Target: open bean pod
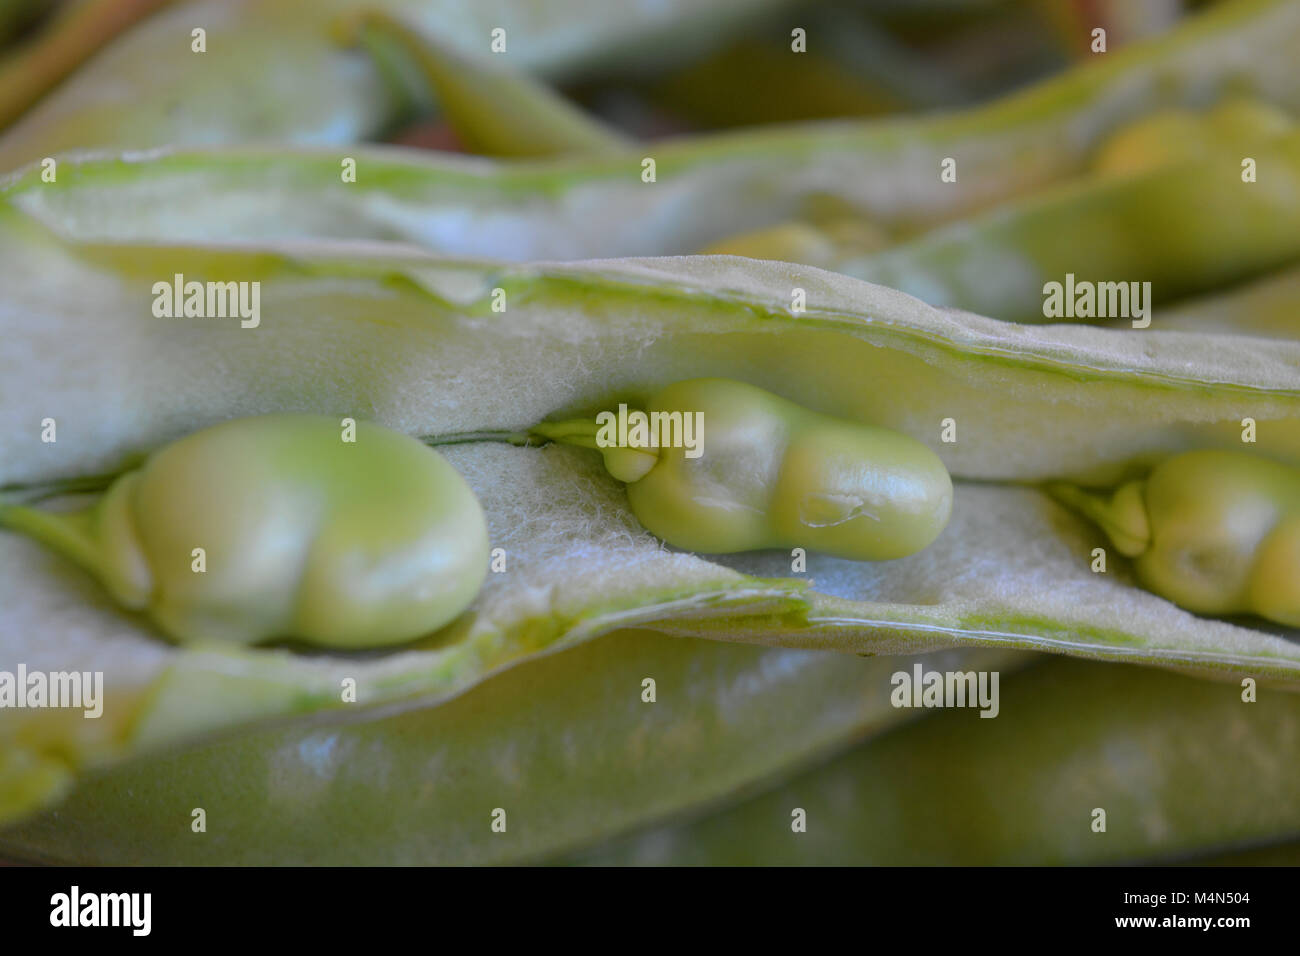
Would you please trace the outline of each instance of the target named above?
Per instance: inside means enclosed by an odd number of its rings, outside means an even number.
[[[43,668],[103,670],[108,689],[103,721],[55,720],[33,711],[4,713],[4,812],[16,819],[67,792],[82,773],[225,733],[250,734],[265,722],[289,721],[268,755],[315,741],[327,749],[335,721],[358,721],[361,750],[387,762],[407,728],[509,666],[525,682],[551,651],[586,643],[621,627],[806,650],[834,648],[878,655],[952,648],[1032,649],[1167,667],[1285,687],[1300,683],[1297,643],[1258,621],[1197,617],[1141,587],[1119,552],[1098,572],[1095,549],[1111,547],[1103,532],[1051,500],[1039,483],[1118,484],[1182,449],[1242,447],[1243,419],[1254,420],[1258,454],[1300,463],[1300,355],[1293,344],[1189,334],[1017,325],[932,308],[893,291],[812,269],[722,257],[545,265],[450,262],[395,249],[264,245],[245,248],[68,243],[10,209],[0,221],[1,323],[24,347],[61,356],[39,370],[7,350],[0,382],[0,481],[10,494],[38,495],[85,476],[113,474],[174,439],[225,419],[285,411],[356,416],[435,443],[480,499],[499,564],[464,615],[389,656],[309,655],[274,647],[172,646],[109,603],[79,572],[16,535],[0,535],[0,639],[5,657]],[[898,433],[928,448],[953,476],[953,519],[933,543],[909,557],[869,564],[822,555],[810,540],[802,567],[793,548],[708,557],[666,549],[643,525],[596,452],[552,443],[540,448],[466,437],[518,432],[624,402],[642,407],[667,385],[710,376],[745,382],[815,412]],[[196,282],[260,281],[258,321],[174,317],[140,307],[142,288],[176,273]],[[727,778],[706,774],[671,800],[619,798],[609,833],[775,771],[777,760]],[[520,856],[561,850],[588,829],[581,800],[551,840],[519,845]],[[454,857],[455,830],[434,829],[421,838]],[[358,796],[343,782],[320,805],[355,806]],[[826,739],[845,741],[866,725],[849,716]],[[40,847],[49,833],[36,824],[13,846]],[[58,441],[41,442],[40,422],[57,422]],[[32,641],[57,621],[58,644]],[[110,835],[97,858],[122,859]],[[291,858],[311,859],[305,835]],[[817,697],[821,677],[796,692]],[[727,762],[701,750],[701,764]]]
[[[1112,862],[1172,859],[1296,839],[1300,422],[1300,341],[1164,331],[1165,301],[1280,269],[1296,258],[1297,4],[1276,0],[1218,4],[1158,41],[1127,46],[993,103],[912,118],[813,124],[642,144],[609,132],[543,84],[644,45],[688,57],[725,35],[709,25],[759,14],[766,0],[697,4],[519,3],[197,0],[127,31],[0,139],[0,190],[0,857],[54,862],[459,863],[568,859],[591,844],[767,788],[748,808],[584,860],[803,862]],[[1048,281],[1153,279],[1160,312],[1150,328],[1036,325]],[[359,144],[433,102],[470,148],[544,159],[436,158]],[[1273,303],[1255,329],[1272,335],[1289,322],[1284,278],[1177,310],[1217,332],[1224,314]],[[792,264],[722,257],[590,260],[708,249],[825,263],[922,296]],[[678,442],[625,441],[623,410],[680,426]],[[85,690],[83,711],[24,700],[75,684]],[[510,57],[477,58],[495,26],[509,35]],[[857,751],[780,789],[774,783],[858,744]],[[40,91],[5,80],[0,110]],[[207,52],[185,46],[202,15]]]

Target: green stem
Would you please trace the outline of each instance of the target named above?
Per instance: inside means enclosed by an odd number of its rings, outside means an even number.
[[[596,439],[599,428],[593,419],[574,419],[560,422],[542,422],[525,431],[489,430],[453,433],[421,437],[421,441],[430,447],[481,442],[504,442],[519,446],[535,445],[556,442],[599,450]]]
[[[64,513],[55,513],[14,504],[0,504],[0,527],[18,532],[41,543],[78,564],[86,570],[98,576],[100,569],[100,555],[93,533],[93,509]]]
[[[636,448],[602,447],[596,440],[601,428],[592,417],[554,422],[542,422],[523,432],[495,431],[468,432],[426,437],[420,440],[433,447],[455,444],[486,441],[498,441],[524,446],[554,442],[592,449],[601,452],[606,468],[613,477],[624,482],[635,482],[645,475],[658,461],[657,451]]]
[[[533,435],[529,432],[521,432],[501,430],[482,430],[484,431],[462,432],[420,437],[420,441],[431,447],[484,442],[503,442],[521,446],[534,444]]]
[[[1142,482],[1132,482],[1122,486],[1110,496],[1104,496],[1064,483],[1049,483],[1043,487],[1046,492],[1061,503],[1088,518],[1101,527],[1119,551],[1127,557],[1136,557],[1146,550],[1150,542],[1150,531],[1141,494]]]
[[[0,489],[0,499],[9,504],[31,504],[51,498],[68,495],[100,493],[106,490],[122,472],[77,477],[38,484],[8,486]]]
[[[573,419],[559,422],[542,422],[532,428],[531,433],[549,440],[598,450],[600,447],[595,440],[600,428],[593,419]]]

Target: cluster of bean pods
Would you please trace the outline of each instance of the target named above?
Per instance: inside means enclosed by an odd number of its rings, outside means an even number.
[[[605,81],[672,91],[659,77],[728,63],[727,32],[803,29],[799,6],[762,0],[625,5],[565,0],[562,11],[446,0],[176,2],[151,4],[86,48],[96,4],[33,31],[1,69],[0,211],[0,852],[18,859],[85,862],[1086,863],[1166,860],[1300,840],[1300,762],[1295,755],[1300,682],[1300,131],[1300,6],[1278,0],[1227,2],[991,100],[948,110],[644,139],[549,85]],[[102,675],[101,713],[4,701],[21,673]],[[912,672],[970,675],[984,711],[913,712],[936,705],[896,689]],[[376,143],[412,115],[434,116],[475,158]],[[1106,754],[1117,739],[1155,773],[1148,787],[1114,777]],[[952,100],[941,84],[913,84],[916,107]],[[673,821],[741,795],[748,801],[685,825]],[[220,840],[194,839],[198,803]],[[990,797],[972,810],[953,778]]]

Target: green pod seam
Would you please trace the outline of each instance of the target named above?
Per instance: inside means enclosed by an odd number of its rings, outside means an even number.
[[[0,507],[0,524],[31,535],[69,556],[97,576],[120,605],[144,612],[168,634],[182,643],[211,640],[244,644],[289,637],[324,646],[349,649],[400,643],[437,629],[461,613],[476,596],[487,570],[488,542],[485,518],[474,494],[447,461],[415,439],[371,423],[344,423],[323,416],[270,415],[222,423],[174,442],[150,457],[141,468],[119,476],[100,500],[81,512],[56,513],[12,505]]]

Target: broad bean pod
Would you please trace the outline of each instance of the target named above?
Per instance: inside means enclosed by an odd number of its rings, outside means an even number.
[[[1160,327],[1164,329],[1221,334],[1245,335],[1292,340],[1300,338],[1300,324],[1295,319],[1300,313],[1300,268],[1289,267],[1257,280],[1219,293],[1197,297],[1160,311]]]
[[[671,384],[706,377],[742,380],[818,413],[884,427],[935,447],[954,479],[951,524],[931,546],[902,560],[864,563],[812,552],[805,572],[777,549],[707,558],[665,550],[630,511],[628,493],[587,449],[477,441],[439,447],[481,501],[502,571],[489,574],[467,614],[392,655],[306,655],[279,648],[170,646],[103,600],[63,563],[15,535],[0,535],[0,657],[37,667],[103,670],[114,694],[103,731],[41,711],[0,713],[0,789],[14,818],[72,789],[74,802],[26,832],[20,847],[57,856],[122,805],[80,788],[84,770],[139,757],[148,766],[164,745],[183,758],[215,730],[257,732],[263,744],[206,751],[233,778],[266,781],[269,828],[238,844],[303,860],[314,832],[287,824],[312,795],[343,818],[373,779],[398,767],[417,790],[445,794],[470,822],[504,780],[527,793],[513,730],[531,720],[551,735],[540,761],[572,776],[563,741],[536,708],[585,700],[558,649],[589,642],[595,656],[613,629],[653,626],[658,642],[689,636],[884,655],[958,646],[1020,647],[1293,683],[1300,672],[1295,644],[1251,623],[1199,619],[1124,581],[1079,567],[1091,530],[1024,483],[1065,475],[1104,484],[1144,451],[1236,444],[1242,416],[1258,417],[1261,452],[1300,463],[1300,402],[1295,344],[1012,324],[935,309],[895,292],[822,271],[727,257],[534,265],[444,260],[409,249],[256,245],[234,248],[64,241],[10,211],[0,216],[0,483],[27,492],[115,469],[125,455],[230,417],[343,408],[429,442],[470,432],[515,431],[625,401],[639,407]],[[560,845],[695,805],[798,761],[799,743],[757,762],[753,738],[707,734],[689,708],[663,733],[677,741],[653,768],[676,767],[672,797],[629,801],[627,789],[607,790],[600,806],[554,799],[565,819],[514,827],[510,839],[474,844],[490,860]],[[175,272],[206,281],[260,281],[263,322],[253,330],[228,320],[159,318],[141,308],[142,288]],[[357,814],[340,854],[375,837],[374,862],[452,839],[405,805],[398,830],[375,833],[391,807]],[[94,847],[99,859],[118,859],[141,823],[187,792],[164,785],[186,777],[181,765]],[[721,721],[737,713],[737,689],[785,674],[795,659],[777,651],[703,690]],[[641,681],[658,673],[651,658],[620,686],[626,719],[610,739],[626,743],[627,766],[638,766],[659,735],[637,736]],[[445,726],[495,743],[459,758],[466,774],[439,777],[434,760],[406,760]],[[295,784],[282,791],[259,766],[342,767],[367,754],[330,794]],[[478,687],[529,709],[526,717],[497,718],[466,693]],[[158,858],[216,848],[180,833],[159,840]],[[792,699],[815,700],[848,657],[791,691]],[[678,763],[682,739],[721,744]],[[45,417],[58,422],[58,442],[42,443],[38,427]],[[354,680],[359,707],[339,700],[342,681]],[[584,710],[573,725],[595,732],[601,722]],[[58,645],[33,639],[59,620]],[[529,697],[537,667],[551,690]],[[780,721],[793,742],[808,724]],[[59,363],[30,363],[30,354],[59,354]],[[792,311],[792,289],[804,290],[804,310]],[[334,737],[345,710],[354,733]]]
[[[811,124],[679,139],[616,154],[515,162],[415,158],[404,152],[374,147],[294,150],[230,149],[120,159],[60,157],[63,174],[56,183],[43,183],[38,166],[15,173],[2,189],[11,201],[72,236],[102,239],[196,240],[302,238],[400,239],[448,254],[527,260],[688,253],[733,235],[808,217],[812,208],[830,198],[848,213],[887,230],[918,230],[1075,177],[1086,170],[1093,151],[1112,131],[1159,108],[1203,105],[1227,94],[1249,96],[1300,113],[1300,95],[1291,77],[1293,51],[1300,42],[1300,8],[1283,0],[1221,5],[1155,42],[1136,45],[997,101],[950,114]],[[32,144],[21,158],[0,152],[0,168],[87,142],[95,127],[80,121],[64,144],[27,132]],[[225,134],[205,114],[201,133],[174,128],[155,142],[186,145],[259,139]],[[304,110],[298,129],[313,119],[322,127],[288,137],[295,143],[335,142],[321,110]],[[358,163],[357,182],[343,183],[339,164],[345,155]],[[959,165],[956,183],[940,183],[941,164],[950,157]],[[641,181],[646,158],[656,161],[655,182]],[[350,105],[357,93],[330,101]]]
[[[1300,627],[1300,469],[1245,452],[1206,450],[1175,455],[1159,465],[1144,479],[1123,484],[1108,500],[1069,485],[1051,485],[1053,494],[1100,524],[1120,553],[1133,559],[1139,580],[1150,590],[1193,612],[1216,615],[1252,613],[1288,627]]]
[[[1300,763],[1292,731],[1300,717],[1300,696],[1279,693],[1245,706],[1228,687],[1142,669],[1057,659],[1003,677],[1001,691],[1002,718],[985,722],[957,709],[941,712],[864,744],[818,768],[795,777],[739,805],[697,820],[657,828],[564,860],[585,865],[1090,865],[1198,863],[1205,856],[1262,848],[1300,836]],[[1107,812],[1105,838],[1080,839],[1076,829],[1100,806]],[[794,835],[786,824],[794,807],[807,812],[807,832]],[[1137,784],[1131,765],[1143,767]],[[1295,863],[1294,849],[1282,859]]]
[[[1242,154],[1221,152],[1129,176],[1087,180],[955,223],[878,253],[841,262],[837,271],[907,291],[933,304],[961,308],[1017,322],[1088,321],[1115,317],[1116,307],[1099,292],[1088,316],[1074,316],[1074,296],[1067,290],[1059,309],[1047,308],[1049,284],[1084,283],[1123,286],[1121,317],[1138,318],[1130,285],[1148,283],[1149,299],[1142,308],[1250,279],[1300,258],[1300,131],[1293,129],[1251,151],[1261,173],[1256,182],[1242,182]]]
[[[394,428],[393,442],[435,444],[481,504],[492,542],[491,569],[461,615],[393,653],[344,654],[215,642],[201,604],[193,640],[170,646],[112,606],[72,568],[17,535],[0,535],[0,660],[106,674],[104,723],[42,709],[0,712],[0,820],[20,820],[0,836],[7,853],[47,860],[186,862],[498,862],[532,859],[715,801],[903,719],[885,687],[919,649],[956,648],[939,667],[1015,668],[1014,646],[1300,687],[1300,648],[1260,622],[1201,619],[1083,561],[1093,530],[1055,506],[1040,487],[1045,475],[1113,487],[1138,459],[1233,445],[1248,415],[1262,452],[1300,467],[1300,355],[1295,344],[1076,328],[1027,328],[935,309],[887,290],[810,270],[723,258],[522,265],[431,258],[409,248],[246,244],[233,248],[69,242],[2,206],[0,216],[0,480],[16,498],[84,488],[132,452],[235,416],[234,429],[294,412],[346,409]],[[971,761],[1002,744],[1002,763],[963,765],[913,735],[871,774],[886,813],[906,799],[894,853],[935,854],[935,843],[911,824],[936,810],[952,827],[937,844],[991,821],[972,841],[984,857],[1139,855],[1159,818],[1166,853],[1295,833],[1292,706],[1241,715],[1235,686],[1188,696],[1206,707],[1191,737],[1212,742],[1199,764],[1160,680],[1134,670],[1123,710],[1098,714],[1068,681],[1031,681],[1036,697],[1007,694],[1010,733],[938,732]],[[720,417],[721,456],[701,434],[702,455],[605,447],[569,416],[624,400],[637,408]],[[263,286],[265,313],[253,325],[141,309],[142,293],[161,275]],[[1180,803],[1180,785],[1226,768],[1261,781],[1262,804],[1237,797],[1224,827],[1204,827],[1205,807]],[[1136,101],[1214,99],[1220,61],[1151,78],[1161,91]],[[1105,134],[1142,80],[1128,75],[1063,143],[1063,156]],[[1097,755],[1132,757],[1122,765],[1156,768],[1148,802],[1097,784]],[[288,471],[298,488],[266,503],[273,523],[348,471],[332,465]],[[292,454],[294,442],[282,435],[208,455],[209,473]],[[8,511],[74,546],[118,512],[106,504],[89,519],[44,524],[46,511]],[[406,496],[344,497],[345,514],[381,531]],[[560,441],[537,447],[475,440],[547,418]],[[1115,801],[1117,848],[1087,834],[1084,814],[1098,799]],[[894,507],[909,497],[932,508],[938,490],[953,504],[949,529]],[[667,550],[647,528],[660,519],[662,534],[724,547],[718,558]],[[195,839],[183,816],[202,797],[215,825],[212,837]],[[858,508],[888,485],[877,536]],[[389,216],[400,203],[381,185],[362,202]],[[659,191],[652,212],[666,220],[686,194]],[[937,801],[891,785],[900,767]],[[965,794],[944,783],[953,764],[977,785]],[[131,506],[143,477],[109,487]],[[73,205],[74,220],[93,223],[106,210]],[[266,602],[236,604],[235,617],[265,615]],[[1086,770],[1063,797],[1061,766]],[[829,660],[809,647],[878,656]],[[1062,705],[1086,723],[1041,719]],[[164,524],[167,532],[195,527],[188,513]],[[987,793],[1003,807],[955,805]],[[1218,778],[1197,793],[1231,798]],[[393,595],[357,612],[373,621]]]
[[[534,156],[623,151],[631,144],[626,137],[575,107],[548,86],[525,73],[504,69],[490,61],[490,54],[471,55],[440,42],[436,36],[424,34],[400,20],[378,11],[360,14],[356,28],[363,43],[380,55],[410,60],[427,87],[433,90],[441,113],[463,147],[477,155]]]
[[[659,56],[693,56],[724,34],[717,28],[763,12],[773,0],[722,0],[704,6],[680,0],[645,7],[588,0],[567,0],[541,5],[514,1],[486,6],[474,0],[195,0],[158,12],[115,39],[0,136],[0,171],[74,149],[139,150],[172,146],[246,143],[349,144],[380,137],[402,118],[425,105],[430,90],[411,85],[409,64],[387,61],[384,50],[363,51],[358,44],[357,18],[377,12],[413,27],[412,42],[432,34],[456,50],[486,51],[495,28],[506,30],[507,52],[517,69],[571,78],[596,65],[630,60],[648,45]],[[192,29],[206,29],[206,53],[192,52]],[[35,72],[13,78],[19,83],[40,81]]]
[[[439,706],[427,699],[343,722],[306,715],[191,745],[92,776],[58,807],[0,830],[0,847],[11,860],[206,864],[211,865],[452,865],[527,863],[690,810],[704,794],[722,795],[761,784],[810,758],[835,754],[854,742],[896,726],[907,714],[888,704],[889,672],[921,660],[946,666],[1012,669],[1025,665],[1028,654],[993,650],[959,651],[919,657],[865,659],[816,651],[745,646],[717,641],[667,637],[647,630],[618,630],[516,665]],[[187,827],[160,826],[178,802],[193,804],[200,796],[211,820],[221,820],[222,840],[195,840]],[[171,695],[145,712],[146,721],[184,721],[195,704],[196,685],[188,702]],[[507,831],[498,834],[485,823],[496,806],[506,813]],[[650,706],[640,696],[645,677],[656,679],[659,698]]]
[[[80,511],[56,512],[0,503],[0,527],[24,532],[59,551],[99,578],[117,602],[129,609],[143,611],[169,635],[180,642],[223,641],[244,644],[289,637],[325,647],[356,649],[404,642],[436,630],[461,613],[475,597],[487,572],[488,544],[484,516],[470,488],[437,452],[412,439],[375,425],[311,416],[274,415],[231,421],[192,434],[154,453],[143,465],[116,478],[98,502]]]
[[[704,254],[731,254],[790,261],[871,277],[872,268],[886,269],[896,262],[919,293],[937,295],[943,303],[980,310],[996,304],[965,288],[977,280],[983,243],[1000,238],[994,229],[1014,229],[1018,217],[1042,212],[1034,199],[1021,206],[1003,210],[968,225],[960,224],[878,257],[879,266],[872,266],[873,258],[891,243],[887,232],[875,224],[844,217],[792,223],[731,237],[698,250]],[[1297,128],[1293,116],[1259,100],[1231,97],[1205,112],[1186,109],[1161,110],[1119,128],[1101,144],[1091,162],[1089,173],[1105,177],[1123,177],[1214,156],[1234,164]],[[1084,223],[1094,216],[1085,190],[1075,190],[1070,201],[1058,205],[1053,217],[1060,220],[1023,233],[1024,244],[1040,243],[1051,225],[1066,235],[1082,212]],[[1076,261],[1081,269],[1092,269],[1086,246]],[[953,238],[972,247],[966,252],[952,250]],[[1128,200],[1122,197],[1108,201],[1119,208]]]

